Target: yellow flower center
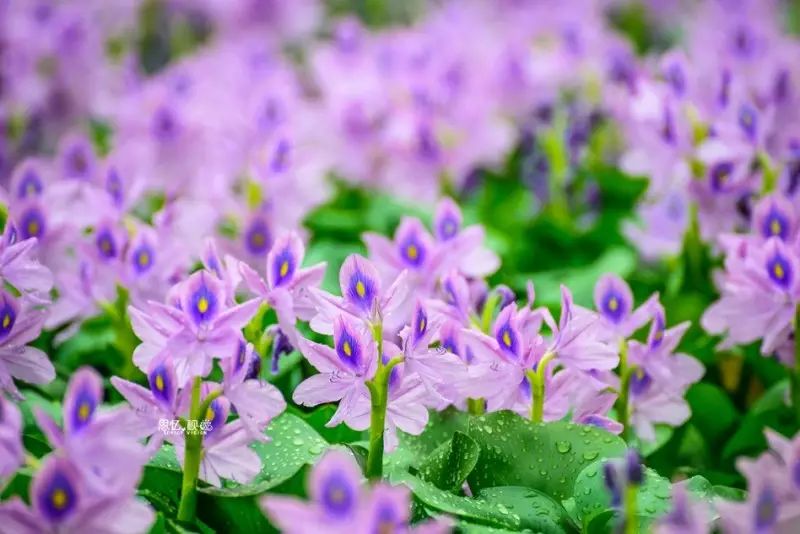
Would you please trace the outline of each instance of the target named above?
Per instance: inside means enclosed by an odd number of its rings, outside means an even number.
[[[37,236],[39,232],[39,224],[38,222],[34,220],[29,222],[27,227],[28,233],[31,236]]]
[[[256,232],[251,235],[251,243],[256,247],[260,247],[264,245],[265,241],[265,236],[260,232]]]
[[[358,280],[356,284],[356,292],[358,296],[362,298],[364,297],[366,293],[366,289],[365,285],[362,281]]]
[[[512,346],[512,342],[509,331],[505,330],[502,335],[502,339],[504,344],[508,347],[510,348]]]
[[[140,267],[146,267],[150,262],[150,258],[149,254],[145,251],[141,251],[137,257],[137,261]]]
[[[773,272],[775,276],[778,280],[783,280],[783,279],[785,275],[785,271],[783,265],[779,263],[775,263],[774,267],[773,268]]]
[[[111,249],[111,244],[109,240],[107,239],[102,239],[100,245],[101,249],[104,253],[108,253]]]
[[[425,331],[426,327],[427,324],[425,319],[423,318],[421,319],[420,319],[418,328],[419,332],[419,333],[423,333]]]
[[[284,261],[281,265],[279,270],[280,274],[281,277],[285,277],[289,270],[289,266],[288,261]]]
[[[342,348],[343,352],[348,356],[352,356],[352,348],[349,342],[345,341]]]
[[[57,488],[52,492],[51,497],[51,501],[54,507],[60,510],[67,506],[68,502],[68,497],[66,492],[62,488]]]
[[[408,245],[406,251],[407,257],[412,260],[413,260],[417,259],[418,255],[418,250],[416,246],[414,245]]]
[[[782,230],[782,227],[780,222],[777,218],[773,218],[771,221],[770,226],[770,231],[772,235],[780,235]]]
[[[204,313],[208,311],[209,305],[208,299],[206,297],[202,297],[198,300],[197,307],[197,308],[200,313]]]
[[[157,374],[155,380],[156,389],[159,391],[163,391],[164,389],[164,380],[162,376],[163,375]]]
[[[608,309],[613,312],[617,310],[619,306],[619,305],[618,301],[616,297],[613,297],[609,299],[608,304]]]
[[[91,409],[90,405],[84,401],[79,407],[78,412],[78,416],[81,421],[85,421],[89,418]]]
[[[2,323],[2,327],[7,329],[11,322],[11,317],[9,313],[6,313],[3,318]]]

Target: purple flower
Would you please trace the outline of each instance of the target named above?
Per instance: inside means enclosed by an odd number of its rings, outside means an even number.
[[[335,426],[344,421],[352,419],[356,408],[361,408],[361,399],[367,399],[366,413],[357,415],[369,415],[369,392],[364,382],[374,375],[377,365],[377,349],[369,331],[361,323],[341,314],[334,324],[333,348],[320,344],[299,337],[298,349],[320,373],[309,377],[296,388],[293,394],[294,401],[302,405],[313,406],[323,403],[340,401],[336,412],[326,426]]]
[[[152,360],[150,370],[147,374],[148,382],[148,389],[139,385],[115,376],[111,378],[111,383],[130,405],[140,424],[131,430],[138,436],[144,438],[151,438],[148,444],[148,450],[154,452],[160,448],[164,438],[164,434],[159,427],[159,421],[164,419],[171,420],[175,419],[180,415],[178,411],[179,393],[174,369],[169,359],[158,361]]]
[[[594,288],[594,304],[604,328],[616,338],[624,339],[629,337],[637,330],[645,324],[652,314],[653,307],[657,302],[658,296],[654,295],[638,308],[634,309],[633,295],[627,283],[616,275],[606,274],[599,279]]]
[[[223,386],[223,395],[231,404],[238,415],[240,420],[253,439],[266,440],[264,432],[269,422],[285,410],[286,404],[280,391],[272,385],[251,375],[251,369],[255,366],[260,365],[260,356],[255,353],[251,344],[240,343],[239,352],[236,357],[230,359],[226,362],[225,375]]]
[[[158,313],[152,315],[148,327],[157,326],[161,329],[146,328],[146,336],[152,340],[167,337],[162,350],[171,357],[174,364],[179,387],[183,387],[192,377],[208,375],[214,358],[226,359],[235,356],[238,352],[242,328],[256,312],[259,305],[257,299],[230,307],[226,306],[224,284],[208,271],[199,271],[175,287],[178,307],[150,304]]]
[[[792,331],[792,323],[795,307],[800,295],[800,262],[795,251],[791,249],[778,237],[772,237],[761,245],[747,246],[741,255],[730,253],[726,259],[725,272],[721,280],[721,298],[707,309],[700,320],[702,325],[709,333],[725,335],[720,347],[728,347],[740,344],[746,344],[761,339],[761,354],[770,355],[787,342]]]
[[[22,440],[22,418],[19,410],[16,405],[0,396],[0,453],[0,478],[6,479],[12,475],[22,464],[24,460],[24,450]]]
[[[46,458],[31,482],[30,489],[30,509],[17,496],[0,505],[0,523],[10,532],[21,534],[94,532],[106,532],[116,534],[136,534],[148,531],[156,516],[150,506],[135,497],[135,487],[114,493],[96,493],[86,482],[81,471],[72,459],[52,454]]]
[[[342,452],[328,452],[314,467],[310,477],[308,491],[311,501],[305,503],[295,498],[272,495],[263,498],[261,504],[267,514],[277,527],[288,533],[295,534],[309,534],[322,531],[337,533],[352,532],[359,527],[365,503],[365,491],[362,487],[362,478],[359,468],[350,456]]]
[[[309,295],[309,289],[318,287],[324,276],[327,263],[321,263],[309,268],[302,267],[305,250],[300,238],[294,231],[282,235],[275,242],[267,255],[266,268],[267,275],[266,281],[254,270],[244,263],[239,263],[239,269],[246,285],[276,310],[281,330],[294,346],[297,342],[298,334],[295,327],[296,317],[307,321],[313,318],[316,312],[313,301]]]
[[[571,292],[564,286],[561,286],[561,313],[558,326],[548,314],[543,316],[553,332],[553,337],[548,350],[556,354],[559,361],[566,367],[571,367],[581,370],[609,370],[615,368],[618,364],[619,359],[616,349],[605,342],[604,326],[596,314],[584,308],[574,306]]]
[[[15,298],[7,291],[0,288],[0,389],[19,399],[23,397],[14,384],[14,378],[35,384],[47,384],[55,378],[55,371],[47,355],[40,349],[27,345],[35,340],[40,334],[47,312],[35,306],[26,297]]]
[[[371,261],[355,253],[347,257],[340,270],[339,279],[342,297],[337,297],[312,287],[310,291],[318,312],[310,322],[311,328],[320,333],[327,334],[332,333],[333,322],[343,313],[355,318],[359,318],[372,325],[382,324],[384,329],[391,331],[400,328],[405,320],[403,309],[410,289],[407,280],[407,271],[402,271],[388,288],[384,290],[377,270]]]
[[[126,406],[121,406],[108,411],[100,411],[103,394],[102,377],[91,368],[83,367],[73,374],[68,384],[63,403],[63,429],[46,413],[37,409],[35,415],[38,424],[55,450],[62,451],[73,460],[87,486],[99,492],[112,492],[119,488],[133,487],[139,479],[141,467],[149,456],[144,447],[136,441],[138,436],[129,434],[128,429],[136,426],[136,415]],[[127,462],[119,462],[119,457],[125,457]]]
[[[51,272],[36,260],[35,256],[37,240],[33,239],[19,240],[20,236],[13,222],[8,220],[4,232],[0,237],[0,279],[10,284],[19,291],[45,300],[53,284],[53,277]]]
[[[753,229],[758,236],[765,240],[775,236],[785,242],[791,243],[795,237],[797,221],[794,207],[789,200],[782,196],[773,194],[760,199],[754,208],[753,217]]]
[[[461,214],[457,205],[451,199],[444,199],[437,208],[434,230],[437,237],[433,238],[417,218],[404,217],[395,232],[393,241],[374,233],[366,233],[363,237],[369,251],[371,259],[376,262],[385,282],[392,280],[405,270],[409,272],[413,284],[424,291],[431,292],[435,283],[444,273],[452,271],[475,277],[487,276],[495,271],[499,265],[499,260],[494,253],[483,247],[484,232],[482,227],[476,225],[461,230]]]
[[[684,484],[679,483],[674,486],[672,494],[672,507],[669,513],[659,520],[654,529],[654,534],[706,534],[710,531],[711,515],[708,505],[703,502],[693,500]]]
[[[332,451],[325,454],[314,467],[310,475],[308,491],[310,502],[303,502],[296,498],[276,495],[265,496],[261,502],[261,506],[272,522],[285,533],[292,534],[310,534],[321,531],[335,533],[416,532],[434,534],[449,532],[453,523],[446,518],[439,518],[413,526],[409,525],[411,508],[410,491],[404,486],[391,486],[385,483],[378,483],[371,487],[365,486],[358,466],[350,455],[340,451]]]
[[[467,368],[464,361],[455,353],[451,350],[457,343],[452,337],[457,334],[451,330],[449,340],[442,339],[444,350],[430,349],[431,341],[437,337],[442,335],[437,322],[432,322],[426,308],[419,300],[415,306],[410,325],[404,328],[400,335],[403,340],[404,367],[407,372],[417,374],[433,398],[443,407],[458,399],[461,395],[456,385],[463,384],[467,379]]]

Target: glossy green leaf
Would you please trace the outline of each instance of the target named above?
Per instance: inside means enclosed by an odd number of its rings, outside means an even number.
[[[406,471],[410,467],[418,468],[424,460],[435,450],[450,439],[456,431],[466,432],[468,424],[468,417],[465,413],[452,409],[448,409],[441,412],[431,411],[428,423],[421,435],[412,435],[398,430],[398,445],[395,450],[384,456],[384,472],[391,476]]]
[[[451,439],[440,446],[422,463],[419,469],[419,475],[422,479],[432,483],[439,488],[448,491],[455,491],[460,489],[464,481],[476,465],[480,452],[478,445],[474,440],[464,433],[456,431]]]
[[[480,445],[481,451],[477,465],[468,478],[471,487],[475,492],[488,487],[509,485],[522,486],[538,490],[558,500],[568,499],[571,495],[575,479],[585,466],[600,459],[622,456],[626,449],[625,443],[619,437],[592,426],[584,426],[566,422],[556,422],[535,424],[510,411],[502,411],[471,419],[468,434]]]
[[[566,513],[560,505],[544,494],[527,488],[495,488],[487,489],[475,498],[455,495],[407,473],[400,477],[403,483],[409,486],[417,499],[429,510],[450,515],[471,524],[513,531],[529,530],[549,534],[561,534],[572,531]]]
[[[226,481],[223,488],[201,488],[202,493],[226,497],[237,497],[258,495],[278,485],[287,480],[306,464],[313,464],[328,447],[329,445],[310,425],[295,415],[288,413],[284,413],[269,424],[265,434],[271,439],[267,442],[256,442],[252,446],[262,460],[261,472],[249,483],[244,485]]]
[[[611,499],[610,494],[605,485],[603,470],[604,462],[598,461],[584,468],[575,481],[574,496],[578,513],[585,524],[597,515],[611,508]],[[637,514],[643,517],[657,517],[667,512],[671,504],[671,483],[652,469],[646,468],[644,483],[638,490],[637,497]]]

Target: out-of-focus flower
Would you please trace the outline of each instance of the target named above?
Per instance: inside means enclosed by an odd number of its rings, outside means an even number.
[[[261,504],[268,517],[282,530],[291,534],[310,534],[321,530],[337,533],[360,533],[392,531],[439,533],[449,532],[453,522],[445,518],[437,518],[415,526],[409,525],[410,515],[410,493],[408,488],[381,483],[365,488],[358,466],[352,457],[346,453],[333,451],[326,454],[314,467],[310,475],[308,492],[311,500],[306,503],[295,498],[271,495],[263,498]]]
[[[27,344],[34,341],[40,334],[47,312],[24,297],[16,298],[4,289],[0,289],[0,389],[17,398],[22,398],[21,394],[14,384],[14,379],[36,384],[45,384],[55,379],[55,370],[48,357],[43,351]]]

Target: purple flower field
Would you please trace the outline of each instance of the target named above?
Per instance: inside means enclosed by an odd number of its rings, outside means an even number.
[[[0,0],[0,534],[293,533],[797,534],[800,530],[800,220],[800,0]]]

